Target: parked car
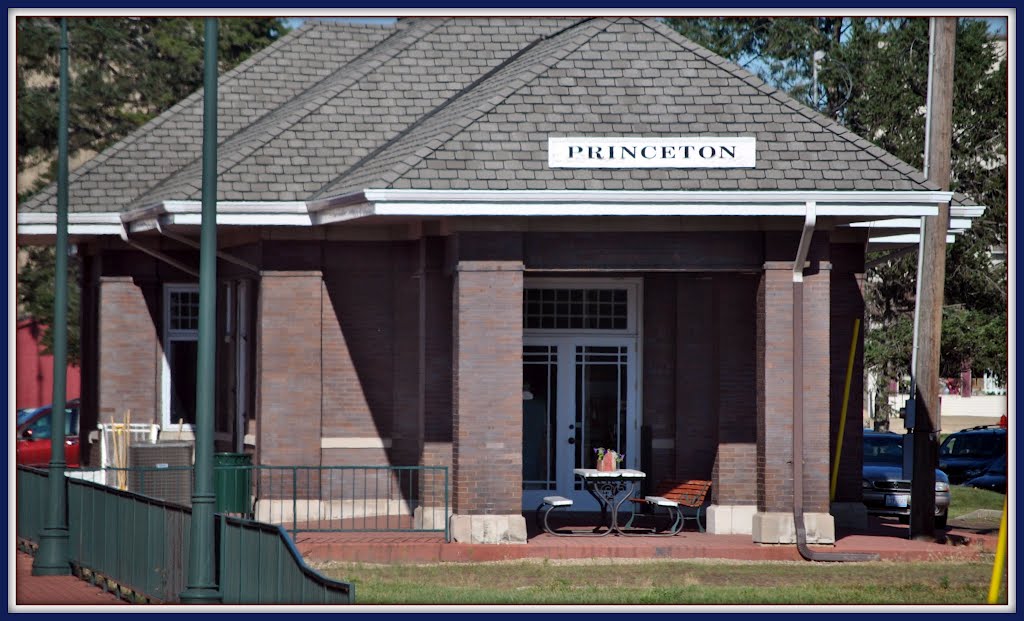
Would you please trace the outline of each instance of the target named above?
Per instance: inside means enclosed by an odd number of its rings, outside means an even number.
[[[1007,450],[1007,429],[999,426],[978,426],[953,433],[946,437],[939,449],[939,468],[946,472],[952,484],[962,484],[968,479],[981,473],[999,457],[1005,457]]]
[[[862,475],[863,501],[869,514],[892,516],[898,516],[902,519],[909,519],[910,511],[911,481],[904,479],[902,475],[903,465],[903,436],[895,433],[881,432],[865,429],[863,433],[863,447],[864,459]],[[946,524],[950,502],[949,481],[943,470],[935,469],[935,526],[943,529]]]
[[[44,466],[50,463],[51,455],[51,439],[52,428],[51,424],[52,404],[40,407],[20,410],[16,413],[17,436],[16,459],[17,464]],[[79,410],[80,404],[78,399],[73,399],[66,402],[65,427],[65,459],[68,467],[80,467],[79,420]]]
[[[1005,454],[994,460],[984,471],[977,471],[971,470],[966,473],[969,478],[964,484],[964,486],[972,487],[989,490],[1005,494],[1007,487],[1007,457]]]

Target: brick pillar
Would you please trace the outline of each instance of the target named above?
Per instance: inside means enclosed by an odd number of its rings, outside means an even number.
[[[808,513],[829,514],[829,492],[831,471],[830,436],[830,346],[831,312],[830,295],[831,267],[827,261],[818,261],[816,270],[809,271],[804,278],[804,323],[803,356],[804,375],[803,379],[804,461],[803,509]]]
[[[152,422],[161,423],[159,404],[161,383],[160,346],[156,322],[161,307],[158,303],[160,288],[156,282],[145,282],[141,284],[130,276],[107,276],[99,278],[98,327],[98,423],[124,422],[130,410],[131,422],[142,423]]]
[[[256,366],[256,451],[258,464],[283,466],[300,465],[317,466],[321,465],[322,317],[322,276],[320,271],[266,271],[261,273],[258,308]],[[275,518],[287,521],[291,518],[293,488],[291,474],[276,470],[265,470],[261,472],[263,489],[272,489],[276,498],[261,498],[256,509],[257,519]],[[319,498],[319,482],[302,475],[295,486],[300,498]],[[301,503],[303,510],[309,510],[308,504]]]
[[[765,263],[757,298],[757,348],[758,358],[757,379],[757,501],[758,511],[786,512],[792,510],[792,467],[788,462],[792,453],[792,360],[792,265],[786,262]]]
[[[832,243],[830,254],[833,267],[830,284],[831,314],[831,413],[830,454],[834,463],[853,328],[856,318],[861,320],[856,346],[847,408],[842,450],[840,457],[835,499],[831,504],[831,511],[839,524],[853,528],[864,528],[867,524],[866,510],[862,502],[862,478],[863,396],[864,384],[863,347],[865,330],[863,289],[864,285],[864,243]]]
[[[453,442],[453,499],[452,536],[456,541],[480,543],[526,543],[526,529],[521,507],[522,497],[521,465],[522,461],[522,318],[523,264],[518,261],[460,261],[457,266],[453,298],[453,405],[454,409]]]
[[[761,543],[796,543],[793,515],[793,314],[793,282],[791,261],[769,261],[765,263],[757,300],[758,401],[757,500],[758,512],[753,516],[753,541]],[[803,284],[803,464],[804,478],[803,510],[808,543],[834,543],[834,523],[828,512],[829,458],[829,298],[830,266],[826,261],[812,259],[812,268],[805,273]]]

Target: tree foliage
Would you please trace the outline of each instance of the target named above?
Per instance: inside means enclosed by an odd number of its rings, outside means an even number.
[[[69,149],[72,153],[84,149],[99,151],[201,87],[203,72],[203,18],[143,18],[113,17],[109,18],[72,18],[68,20],[69,60],[71,80]],[[19,172],[27,165],[54,162],[57,137],[59,18],[17,18],[17,160]],[[223,73],[288,31],[279,18],[223,18],[219,20],[218,47],[219,68]],[[29,191],[36,190],[53,178],[53,166]]]
[[[928,18],[721,18],[703,17],[666,20],[685,36],[740,64],[770,84],[784,90],[919,169],[923,168],[928,74],[929,26]],[[987,206],[985,214],[947,248],[943,319],[941,375],[951,378],[967,366],[976,374],[988,372],[1007,377],[1007,304],[1006,265],[992,259],[992,248],[1005,248],[1007,231],[1007,70],[983,21],[959,19],[955,55],[951,188]],[[866,295],[868,327],[865,346],[865,363],[887,378],[898,379],[909,373],[916,277],[916,253],[888,260],[869,271]],[[820,51],[817,69],[813,58]]]
[[[68,20],[70,93],[69,102],[69,150],[72,156],[82,150],[99,152],[203,85],[203,18],[73,18]],[[39,189],[55,177],[58,117],[59,19],[34,17],[16,19],[17,48],[17,172],[34,165],[48,166],[48,171],[18,197],[20,201]],[[25,313],[37,320],[44,328],[41,340],[48,354],[52,351],[54,269],[55,265],[53,248],[28,248],[26,262],[18,272],[18,299]],[[280,18],[223,18],[219,20],[218,49],[219,71],[227,71],[288,31]],[[77,260],[69,261],[68,351],[71,362],[79,360],[78,318],[79,296]]]

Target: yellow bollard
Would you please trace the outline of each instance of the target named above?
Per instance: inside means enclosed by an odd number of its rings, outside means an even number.
[[[988,597],[988,604],[997,604],[1002,579],[1002,575],[1006,559],[1007,537],[1006,531],[1007,515],[1007,505],[1004,499],[1004,508],[1001,520],[996,554]]]

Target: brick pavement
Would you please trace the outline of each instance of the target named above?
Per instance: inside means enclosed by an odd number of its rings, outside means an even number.
[[[113,594],[71,575],[65,576],[33,576],[31,573],[33,557],[21,550],[17,551],[15,583],[16,590],[15,603],[20,606],[27,605],[121,605],[127,604]]]

